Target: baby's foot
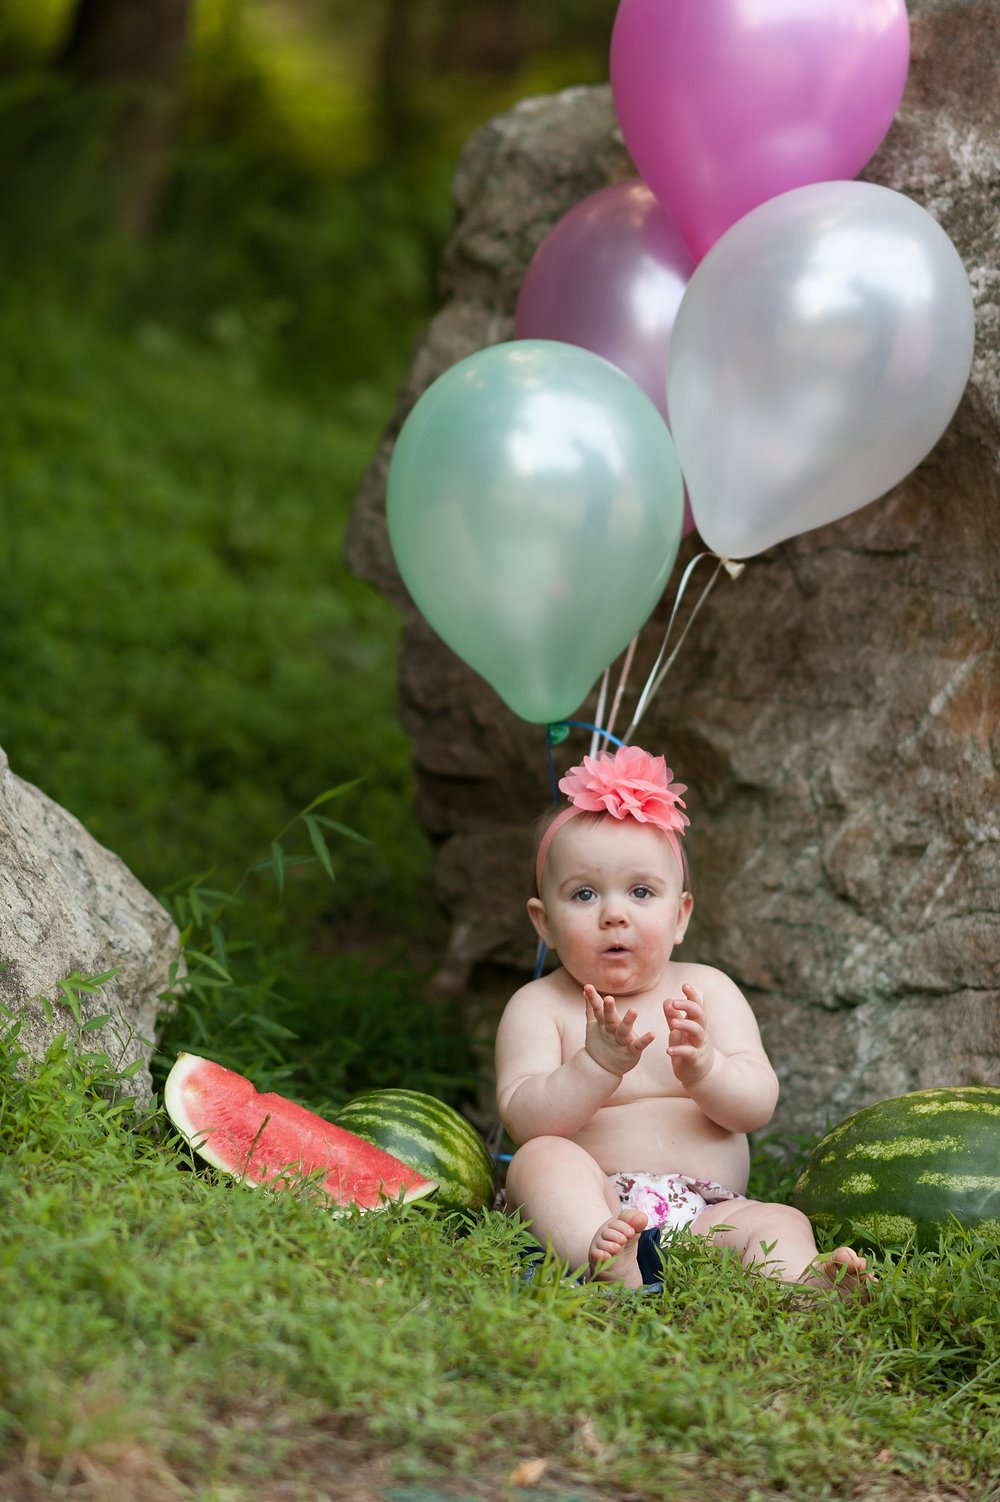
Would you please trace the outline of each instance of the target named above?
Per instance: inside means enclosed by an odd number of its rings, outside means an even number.
[[[620,1215],[605,1222],[594,1235],[588,1255],[591,1281],[620,1281],[629,1287],[641,1287],[642,1280],[637,1261],[638,1235],[646,1227],[647,1217],[644,1212],[629,1208],[623,1210]]]
[[[799,1281],[804,1285],[837,1292],[843,1299],[867,1302],[872,1298],[872,1285],[878,1281],[874,1275],[867,1271],[867,1261],[851,1248],[844,1245],[822,1260],[818,1259],[807,1269]]]

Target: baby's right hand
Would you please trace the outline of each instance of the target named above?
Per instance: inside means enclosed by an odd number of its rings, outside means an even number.
[[[588,1015],[584,1050],[602,1067],[620,1077],[636,1066],[643,1051],[653,1041],[654,1035],[651,1031],[639,1038],[633,1033],[637,1014],[631,1007],[620,1018],[613,996],[601,997],[593,985],[587,984],[583,993]]]

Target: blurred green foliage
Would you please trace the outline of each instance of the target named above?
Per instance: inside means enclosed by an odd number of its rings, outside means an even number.
[[[389,1082],[411,1059],[425,1083],[469,1073],[464,1044],[428,1018],[418,983],[439,952],[445,931],[430,888],[430,847],[414,816],[408,746],[394,709],[398,621],[390,606],[345,570],[339,548],[356,487],[388,416],[415,338],[434,306],[434,267],[451,218],[447,184],[464,137],[523,93],[604,77],[613,6],[605,0],[563,0],[544,9],[514,0],[196,0],[163,154],[153,160],[155,212],[143,234],[121,232],[120,205],[136,188],[132,115],[139,88],[80,75],[64,57],[74,0],[0,0],[0,740],[15,770],[72,811],[156,893],[207,873],[224,890],[267,852],[273,835],[323,788],[361,776],[340,816],[372,842],[336,846],[332,887],[314,867],[296,867],[282,896],[251,882],[229,924],[235,988],[180,1014],[167,1037],[174,1047],[217,1044],[231,1062],[321,1096]]]
[[[74,0],[0,0],[0,111],[0,262],[20,276],[44,275],[48,294],[62,287],[126,328],[154,304],[160,317],[188,338],[210,343],[229,327],[254,344],[257,374],[322,407],[346,384],[368,383],[386,403],[434,299],[434,268],[450,219],[448,182],[463,141],[479,124],[526,94],[606,78],[612,0],[553,0],[543,8],[522,0],[324,0],[195,0],[154,231],[135,247],[108,233],[107,162],[124,155],[120,118],[130,102],[127,89],[85,82],[53,64],[68,29]]]
[[[388,824],[399,856],[407,834],[393,822],[409,796],[407,747],[394,718],[395,618],[370,589],[347,574],[339,555],[345,504],[366,458],[366,430],[342,411],[327,421],[276,393],[246,387],[240,350],[191,354],[155,322],[142,324],[130,341],[108,333],[78,312],[33,300],[0,306],[0,337],[14,381],[0,411],[3,486],[0,699],[4,744],[17,770],[56,794],[154,888],[219,857],[241,866],[269,841],[288,804],[302,804],[328,783],[372,772],[355,812],[370,838]]]

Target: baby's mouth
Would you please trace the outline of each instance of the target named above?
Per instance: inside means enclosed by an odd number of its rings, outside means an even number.
[[[629,952],[626,946],[619,944],[615,944],[607,947],[604,952],[613,955],[625,954]]]

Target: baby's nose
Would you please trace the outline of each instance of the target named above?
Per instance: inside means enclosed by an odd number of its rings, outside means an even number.
[[[605,926],[620,926],[625,924],[628,920],[624,904],[614,899],[610,899],[605,902],[602,914],[602,920]]]

